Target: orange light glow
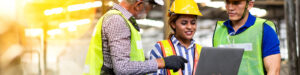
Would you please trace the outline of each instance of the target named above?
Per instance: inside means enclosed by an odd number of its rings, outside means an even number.
[[[59,14],[63,12],[63,8],[61,7],[57,8],[54,8],[49,10],[45,10],[44,13],[46,15]]]
[[[102,6],[102,2],[100,1],[93,1],[95,2],[90,2],[79,4],[71,5],[67,6],[64,10],[64,7],[60,7],[56,8],[48,9],[44,11],[44,15],[49,16],[47,15],[60,14],[64,12],[62,11],[70,11],[68,12],[81,10],[93,8],[100,7]],[[113,4],[112,2],[111,6]]]
[[[47,34],[51,36],[57,35],[58,34],[62,34],[64,32],[62,30],[58,29],[55,29],[47,31]]]
[[[68,11],[74,11],[78,10],[87,9],[91,8],[98,7],[102,6],[102,2],[100,1],[96,1],[94,2],[90,2],[82,4],[80,4],[72,5],[68,6]]]
[[[82,19],[80,20],[79,20],[68,22],[63,23],[59,24],[59,27],[62,28],[66,28],[67,27],[79,25],[88,24],[91,22],[90,19]]]
[[[37,37],[42,35],[43,34],[43,30],[38,28],[36,29],[25,29],[25,36],[32,37]]]

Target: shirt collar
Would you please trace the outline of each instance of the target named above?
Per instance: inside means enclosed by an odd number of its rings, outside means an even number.
[[[238,30],[236,33],[237,34],[242,32],[243,31],[245,30],[239,30],[242,29],[246,29],[252,26],[253,25],[254,25],[256,18],[257,17],[253,16],[249,11],[249,15],[247,20],[245,24],[240,28]],[[228,33],[234,32],[234,30],[231,24],[231,22],[232,21],[228,20],[223,23],[228,29]]]
[[[173,34],[170,40],[172,41],[172,42],[174,46],[180,45],[183,46],[177,39]],[[189,49],[193,47],[195,43],[195,41],[196,40],[192,39],[191,43],[188,47],[187,49]]]
[[[126,19],[128,19],[133,16],[130,12],[118,4],[114,4],[112,8],[118,10],[124,15]]]

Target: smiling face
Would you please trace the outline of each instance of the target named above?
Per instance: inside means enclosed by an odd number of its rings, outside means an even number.
[[[226,10],[230,20],[234,21],[239,20],[240,20],[243,15],[245,9],[246,3],[246,1],[244,0],[240,1],[236,0],[238,1],[234,1],[226,0]]]
[[[176,22],[171,24],[172,27],[175,31],[175,37],[177,37],[177,39],[186,40],[191,40],[193,37],[197,27],[196,20],[197,19],[195,15],[180,15],[176,21],[174,21]]]

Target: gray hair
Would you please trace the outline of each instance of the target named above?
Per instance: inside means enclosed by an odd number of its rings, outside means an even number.
[[[138,1],[139,0],[123,0],[130,4],[132,4]]]

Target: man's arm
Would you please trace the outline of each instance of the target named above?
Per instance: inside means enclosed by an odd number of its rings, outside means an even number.
[[[162,58],[149,60],[146,60],[142,62],[140,61],[130,61],[130,53],[131,49],[130,40],[131,39],[130,30],[127,26],[126,22],[125,21],[121,16],[117,15],[112,15],[111,17],[107,19],[107,21],[103,23],[103,32],[107,38],[110,51],[114,72],[118,75],[124,75],[131,74],[138,75],[143,74],[156,72],[158,68],[163,68],[172,69],[175,71],[176,71],[181,68],[184,68],[184,63],[187,63],[187,60],[180,56],[170,56]]]
[[[267,56],[263,59],[264,61],[264,65],[266,69],[267,73],[267,75],[279,75],[280,73],[280,65],[281,59],[280,54],[276,54]]]
[[[265,24],[264,25],[264,31],[263,40],[262,44],[263,42],[262,52],[263,56],[264,66],[267,72],[267,75],[279,75],[280,73],[280,65],[281,61],[280,50],[280,42],[278,38],[278,36],[275,31],[275,30],[270,27],[269,25]]]
[[[159,43],[156,43],[150,52],[150,59],[157,59],[158,61],[159,62],[164,63],[164,60],[160,58],[162,58],[163,57],[161,49],[160,50],[161,47]],[[161,64],[159,63],[157,64],[161,66],[157,66],[161,69],[158,69],[156,73],[150,74],[148,75],[165,75],[164,70],[166,70],[162,68],[164,68],[164,64]]]
[[[127,25],[125,20],[119,15],[114,15],[107,17],[107,18],[103,23],[103,32],[107,38],[108,40],[108,44],[112,61],[113,69],[115,73],[115,74],[120,75],[135,74],[133,75],[149,73],[157,71],[158,67],[156,60],[147,60],[143,62],[134,61],[130,61],[130,54],[131,48],[130,41],[131,37],[130,30]]]

